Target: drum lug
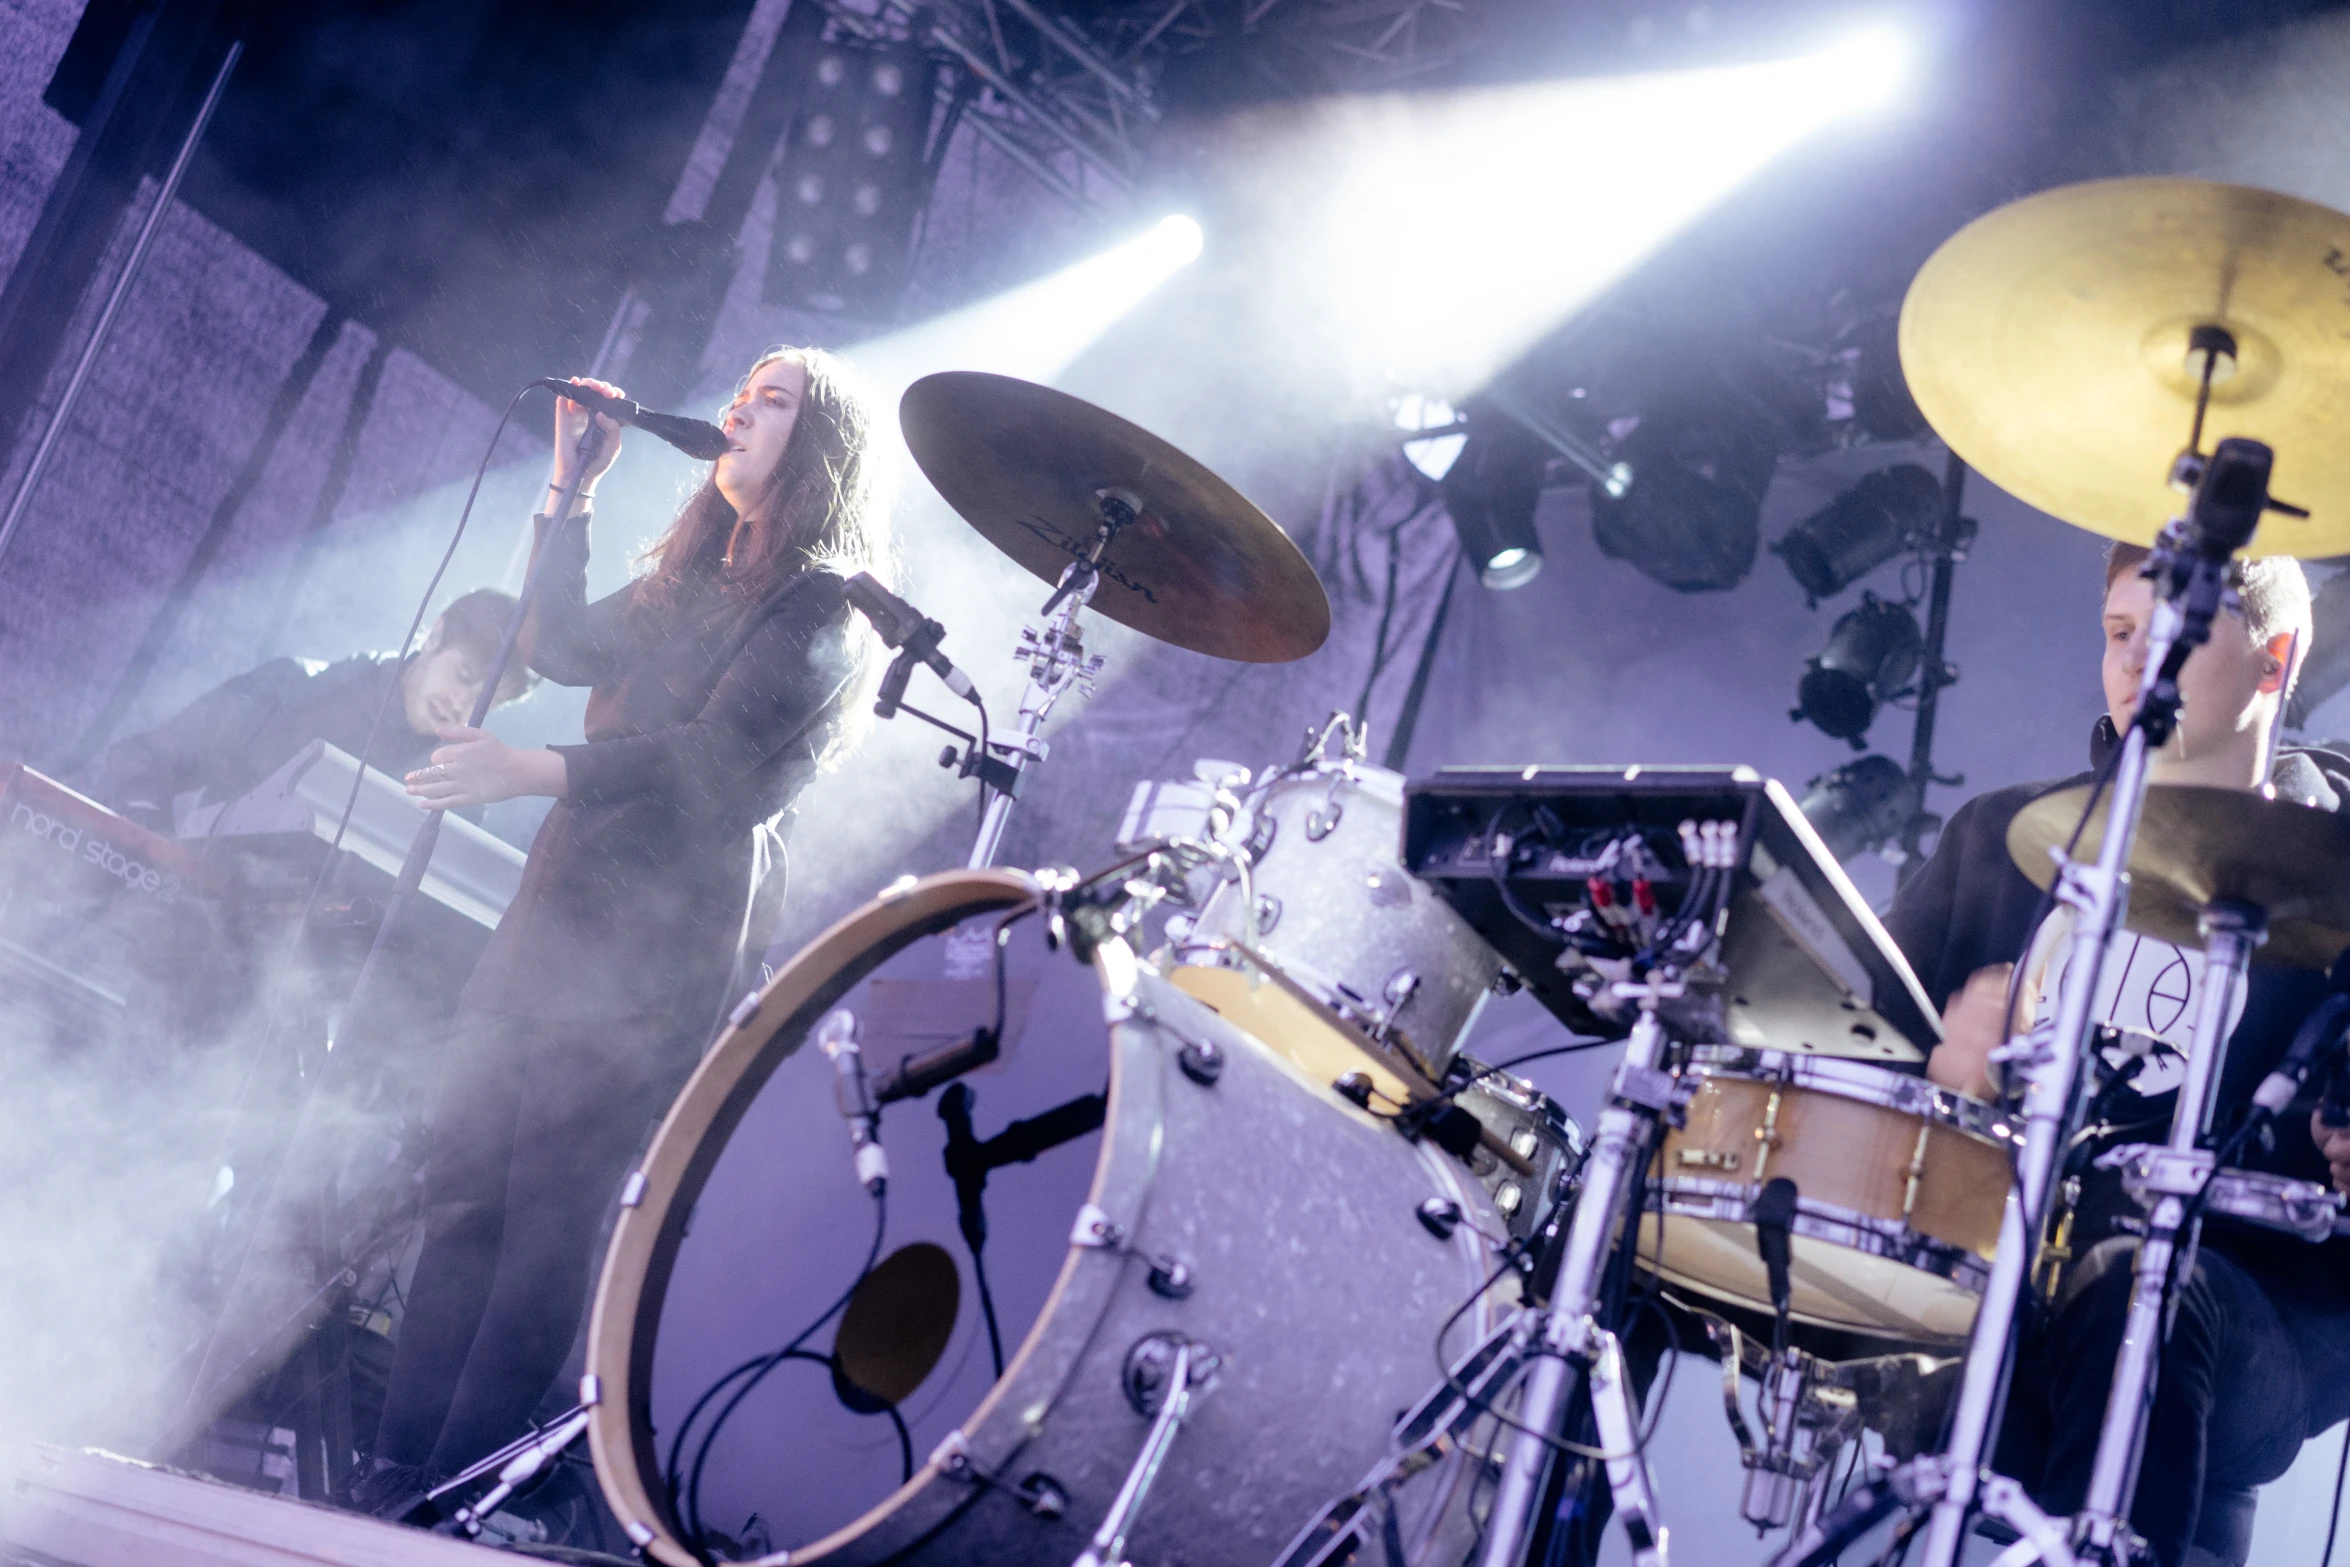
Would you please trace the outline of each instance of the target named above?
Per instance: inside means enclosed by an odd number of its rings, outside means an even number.
[[[1449,1241],[1464,1218],[1464,1212],[1459,1203],[1448,1199],[1432,1197],[1422,1202],[1415,1211],[1419,1222],[1437,1239]]]
[[[1344,806],[1336,797],[1336,785],[1334,781],[1330,795],[1322,804],[1309,809],[1304,820],[1304,830],[1309,842],[1320,842],[1331,834],[1343,820]]]
[[[1390,1018],[1420,990],[1421,978],[1411,967],[1400,968],[1387,979],[1382,994],[1388,1005]]]
[[[1223,1050],[1211,1041],[1185,1039],[1177,1051],[1178,1064],[1184,1075],[1201,1086],[1213,1086],[1221,1077],[1225,1064]]]
[[[1255,901],[1254,915],[1259,936],[1271,933],[1279,923],[1283,910],[1282,900],[1270,894],[1259,894]]]
[[[1182,1259],[1172,1254],[1154,1259],[1148,1278],[1148,1285],[1155,1294],[1170,1300],[1186,1300],[1195,1290],[1195,1280],[1190,1265]]]
[[[1050,1521],[1059,1519],[1066,1514],[1070,1499],[1066,1488],[1050,1476],[1036,1471],[1024,1478],[1014,1490],[1015,1497],[1035,1516]]]
[[[1208,1390],[1221,1368],[1220,1358],[1202,1344],[1175,1333],[1162,1331],[1144,1336],[1131,1347],[1124,1363],[1123,1384],[1129,1401],[1139,1414],[1153,1418],[1161,1411],[1169,1391],[1170,1374],[1181,1349],[1189,1348],[1187,1384],[1194,1392]]]
[[[1098,1206],[1088,1201],[1079,1208],[1070,1239],[1070,1245],[1098,1249],[1118,1249],[1125,1241],[1125,1232]]]
[[[1260,863],[1274,842],[1278,828],[1278,821],[1268,812],[1258,812],[1255,817],[1243,845],[1244,852],[1252,863]]]

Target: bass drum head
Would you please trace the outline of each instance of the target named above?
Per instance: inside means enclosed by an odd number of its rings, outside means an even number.
[[[994,1567],[1075,1558],[1106,1512],[1149,1427],[1132,1382],[1137,1350],[1176,1334],[1213,1356],[1214,1378],[1176,1439],[1135,1530],[1134,1556],[1204,1567],[1256,1567],[1384,1452],[1390,1422],[1434,1382],[1437,1330],[1475,1295],[1491,1267],[1474,1230],[1500,1228],[1487,1195],[1456,1162],[1359,1112],[1108,943],[1091,969],[1046,948],[1027,879],[994,871],[934,876],[848,917],[792,960],[762,992],[759,1012],[722,1036],[664,1121],[614,1233],[590,1329],[591,1437],[603,1489],[634,1543],[656,1561],[693,1567],[695,1531],[714,1560],[787,1552],[794,1563]],[[813,1326],[857,1276],[874,1241],[875,1202],[858,1183],[818,1025],[840,1009],[856,1015],[870,1071],[956,1043],[995,1017],[994,951],[1004,929],[1004,1056],[965,1077],[979,1140],[1108,1091],[1103,1124],[987,1174],[985,1257],[1007,1369],[998,1381],[946,1154],[941,1092],[886,1107],[879,1134],[890,1159],[881,1300],[861,1290],[846,1320],[824,1323],[759,1379],[728,1374],[763,1364]],[[1447,1459],[1409,1531],[1466,1550],[1467,1467]],[[876,1382],[895,1378],[895,1411],[834,1374],[879,1332]],[[1446,1341],[1457,1355],[1507,1306],[1485,1293]],[[1428,1200],[1458,1203],[1471,1222],[1439,1237],[1417,1215]],[[697,1461],[714,1416],[739,1392],[741,1400]],[[1054,1124],[1087,1123],[1083,1105]]]

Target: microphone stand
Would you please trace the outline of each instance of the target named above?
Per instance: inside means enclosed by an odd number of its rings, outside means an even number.
[[[419,890],[431,862],[445,812],[428,811],[412,843],[349,994],[329,1026],[327,1063],[312,1078],[275,1166],[264,1185],[255,1220],[193,1374],[179,1420],[170,1428],[178,1440],[193,1435],[188,1423],[211,1388],[232,1379],[283,1330],[261,1338],[224,1376],[214,1376],[213,1366],[261,1219],[273,1205],[276,1185],[301,1148],[339,1045],[348,1043],[344,1025],[355,1023],[369,994],[391,934]],[[589,465],[601,450],[603,434],[593,415],[576,445],[573,477],[562,489],[546,543],[537,551],[471,713],[467,727],[479,728],[487,716],[532,609],[558,531],[568,524]],[[311,1296],[297,1310],[297,1316],[307,1314],[317,1297]]]

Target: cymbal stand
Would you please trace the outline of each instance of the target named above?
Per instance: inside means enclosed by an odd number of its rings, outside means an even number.
[[[1896,1508],[1931,1505],[1923,1567],[1955,1567],[1971,1516],[1978,1510],[2016,1529],[2024,1539],[2002,1559],[2004,1567],[2037,1560],[2053,1567],[2077,1567],[2070,1539],[2015,1483],[1987,1471],[2010,1375],[2018,1310],[2048,1214],[2061,1154],[2081,1109],[2082,1065],[2089,1051],[2095,1001],[2112,937],[2123,927],[2128,887],[2126,871],[2148,788],[2152,752],[2168,741],[2181,707],[2179,672],[2224,603],[2228,563],[2250,541],[2262,511],[2272,506],[2265,491],[2274,453],[2260,443],[2230,438],[2207,458],[2193,452],[2195,491],[2186,516],[2165,528],[2147,566],[2158,587],[2137,711],[2117,760],[2103,841],[2094,864],[2067,860],[2058,870],[2053,896],[2076,916],[2054,1029],[2019,1035],[1993,1054],[2025,1081],[2025,1130],[2003,1213],[1999,1242],[1975,1321],[1946,1449],[1914,1460],[1843,1505],[1775,1556],[1770,1567],[1813,1567],[1832,1558],[1870,1524]]]
[[[2099,1161],[2129,1168],[2128,1186],[2149,1208],[2147,1228],[2135,1262],[2126,1323],[2084,1505],[2074,1524],[2079,1553],[2108,1562],[2123,1563],[2135,1548],[2126,1528],[2155,1392],[2161,1342],[2166,1333],[2171,1276],[2189,1269],[2201,1219],[2192,1210],[2217,1169],[2217,1155],[2198,1146],[2237,996],[2243,986],[2252,950],[2265,938],[2265,914],[2253,905],[2221,899],[2207,908],[2200,922],[2207,947],[2192,1048],[2167,1141],[2161,1145],[2132,1145],[2112,1150]]]
[[[1098,588],[1100,557],[1119,531],[1134,520],[1141,506],[1138,498],[1123,490],[1107,489],[1095,492],[1103,519],[1084,553],[1069,563],[1035,621],[1023,628],[1021,648],[1013,656],[1028,666],[1029,678],[1022,697],[1018,721],[1009,739],[992,742],[992,747],[1012,768],[1012,785],[992,791],[967,865],[973,870],[993,865],[1013,807],[1030,772],[1050,754],[1048,744],[1040,737],[1045,721],[1061,696],[1073,686],[1090,696],[1103,660],[1085,653],[1077,618]]]

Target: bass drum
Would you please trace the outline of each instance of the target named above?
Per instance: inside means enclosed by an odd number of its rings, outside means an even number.
[[[1108,943],[1088,968],[1046,948],[1033,884],[1015,873],[955,872],[903,884],[841,921],[793,959],[719,1039],[666,1117],[621,1210],[594,1306],[589,1351],[592,1450],[607,1499],[639,1548],[673,1567],[710,1559],[1020,1565],[1077,1558],[1141,1453],[1174,1343],[1209,1366],[1129,1536],[1134,1560],[1257,1567],[1383,1455],[1392,1421],[1434,1383],[1438,1330],[1486,1282],[1488,1233],[1503,1229],[1487,1190],[1446,1154],[1400,1137]],[[994,1169],[985,1188],[985,1270],[1008,1367],[994,1375],[984,1309],[946,1166],[942,1095],[885,1109],[887,1245],[842,1319],[824,1319],[873,1248],[877,1204],[858,1183],[830,1060],[802,1042],[855,1029],[874,1075],[992,1025],[1001,1005],[1003,1055],[967,1078],[979,1141],[1036,1157]],[[1402,1524],[1415,1553],[1466,1554],[1469,1471],[1457,1452]],[[1464,1312],[1446,1344],[1457,1355],[1508,1308],[1498,1289]],[[1454,1229],[1419,1217],[1429,1201],[1457,1203],[1469,1221]]]

